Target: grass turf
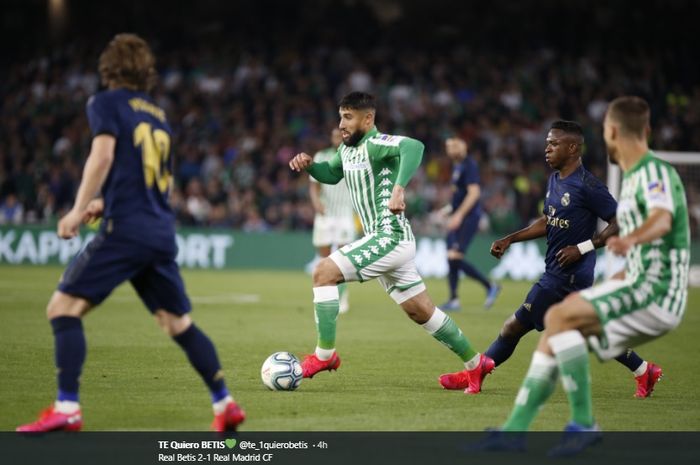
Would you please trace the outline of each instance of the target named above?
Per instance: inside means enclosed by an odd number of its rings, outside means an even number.
[[[526,335],[512,358],[486,380],[484,392],[476,397],[442,389],[436,381],[440,373],[462,369],[459,359],[410,321],[376,283],[350,284],[351,311],[339,317],[337,344],[343,366],[335,373],[322,372],[312,380],[304,380],[296,392],[269,392],[258,378],[261,362],[274,351],[287,350],[300,356],[313,350],[315,337],[309,277],[300,272],[240,271],[236,272],[184,271],[184,277],[194,306],[193,319],[215,342],[233,394],[249,414],[242,431],[376,431],[479,430],[504,422],[528,365],[538,335]],[[206,430],[212,417],[207,391],[177,345],[161,333],[129,285],[124,285],[84,320],[89,351],[81,380],[81,396],[86,431]],[[597,420],[607,431],[684,431],[700,429],[700,372],[694,358],[700,338],[700,290],[691,288],[685,320],[675,332],[638,349],[641,356],[662,365],[665,375],[651,399],[633,399],[634,381],[627,369],[613,361],[602,365],[591,356],[594,410]],[[53,336],[43,311],[62,269],[54,267],[0,267],[0,430],[7,431],[30,419],[54,398]],[[531,284],[505,281],[503,292],[491,311],[482,310],[483,290],[469,280],[461,281],[463,311],[451,314],[477,350],[484,350],[495,337],[503,321],[520,305]],[[568,418],[568,405],[560,386],[532,425],[535,430],[560,430]],[[438,304],[446,298],[446,282],[429,279],[427,288]]]

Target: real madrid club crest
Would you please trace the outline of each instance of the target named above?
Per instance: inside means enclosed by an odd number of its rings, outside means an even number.
[[[566,193],[564,193],[561,199],[561,205],[565,207],[569,205],[570,203],[570,195],[567,191]]]

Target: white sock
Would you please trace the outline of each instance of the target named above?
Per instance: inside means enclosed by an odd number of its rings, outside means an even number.
[[[323,361],[328,360],[332,357],[335,352],[335,349],[323,349],[319,347],[316,347],[315,352],[315,354],[318,359]]]
[[[633,372],[635,377],[637,377],[641,376],[646,372],[648,367],[648,363],[645,361],[643,361],[641,365]]]
[[[557,374],[558,366],[555,358],[543,352],[535,351],[532,358],[530,366],[526,375],[526,378],[531,378],[547,380],[551,380]]]
[[[472,370],[478,367],[481,359],[481,355],[482,354],[478,353],[476,355],[469,360],[464,364],[467,371],[468,370]]]
[[[229,395],[224,398],[212,404],[213,410],[215,415],[218,415],[225,412],[226,407],[229,403],[233,402],[233,397]]]
[[[420,325],[428,332],[428,333],[432,335],[441,328],[447,317],[447,315],[439,308],[435,307],[434,312],[428,321]]]
[[[548,342],[550,347],[559,363],[566,361],[587,352],[586,342],[581,333],[577,330],[567,330],[549,337]]]
[[[60,401],[56,400],[54,404],[54,409],[56,412],[68,415],[78,412],[80,410],[80,406],[79,402],[71,401]]]

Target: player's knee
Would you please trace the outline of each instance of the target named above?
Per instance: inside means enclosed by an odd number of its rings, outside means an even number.
[[[53,299],[51,299],[47,305],[46,310],[47,319],[51,320],[62,316],[66,316],[64,306],[60,304]]]
[[[189,315],[176,315],[163,310],[158,310],[155,314],[157,324],[170,337],[176,336],[184,332],[192,323]]]
[[[464,256],[460,251],[452,249],[448,250],[447,255],[448,260],[462,260]]]
[[[314,287],[335,285],[343,278],[339,275],[339,271],[336,264],[330,258],[323,258],[316,266],[313,273],[313,283]]]
[[[60,317],[75,317],[79,318],[83,316],[85,312],[89,309],[89,304],[85,300],[70,296],[66,294],[57,291],[52,296],[46,308],[47,319],[51,320]]]
[[[529,331],[519,322],[515,316],[511,316],[504,324],[500,332],[501,337],[508,339],[514,339],[518,340]]]
[[[400,304],[400,305],[409,318],[413,321],[419,324],[423,324],[429,320],[433,314],[435,307],[425,291],[411,298]]]

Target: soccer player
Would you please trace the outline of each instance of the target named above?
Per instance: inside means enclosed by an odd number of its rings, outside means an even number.
[[[600,284],[570,295],[550,309],[545,316],[545,327],[510,416],[502,427],[502,431],[523,431],[528,429],[536,414],[555,388],[556,380],[560,377],[570,405],[571,420],[566,426],[562,442],[551,451],[551,455],[571,455],[579,452],[600,439],[600,430],[593,418],[589,361],[585,339],[603,361],[624,353],[626,349],[659,337],[672,330],[680,323],[686,307],[690,238],[687,204],[683,184],[674,168],[656,157],[647,144],[650,128],[650,112],[648,104],[642,98],[627,96],[612,100],[604,120],[604,137],[610,161],[619,165],[624,173],[617,213],[620,235],[608,238],[607,247],[611,252],[626,257],[626,265],[622,273]]]
[[[245,417],[243,410],[236,404],[227,389],[214,345],[189,317],[190,303],[175,259],[177,252],[174,215],[168,204],[171,181],[171,131],[162,109],[156,105],[148,94],[156,77],[154,56],[145,40],[133,34],[117,34],[99,57],[99,70],[102,81],[108,89],[93,96],[87,103],[87,115],[93,138],[74,206],[58,223],[58,235],[65,240],[77,236],[80,223],[102,216],[99,233],[69,264],[47,306],[47,315],[54,333],[58,389],[56,402],[44,411],[37,421],[17,427],[19,432],[79,431],[83,424],[79,400],[79,379],[86,356],[86,343],[81,318],[98,305],[122,282],[129,280],[145,305],[154,316],[157,323],[185,352],[190,362],[206,384],[212,396],[214,415],[213,429],[217,431],[235,430]],[[101,189],[102,199],[94,199]]]
[[[500,285],[491,282],[476,268],[465,260],[465,253],[477,231],[482,212],[480,200],[481,194],[479,172],[476,162],[468,155],[466,142],[459,138],[448,138],[445,142],[446,153],[453,163],[452,185],[453,193],[451,205],[451,213],[447,220],[447,226],[448,234],[446,240],[449,270],[448,279],[450,299],[439,307],[446,311],[457,311],[461,308],[457,293],[460,271],[480,283],[484,288],[487,295],[484,306],[487,310],[493,305],[501,289]]]
[[[555,171],[549,178],[544,206],[544,215],[529,226],[494,242],[491,248],[491,254],[500,259],[512,243],[547,236],[546,267],[545,272],[538,282],[534,284],[520,308],[505,322],[497,338],[485,353],[487,369],[498,366],[508,359],[523,336],[534,329],[540,332],[544,330],[544,314],[551,306],[563,300],[568,294],[589,287],[593,284],[596,259],[595,249],[602,247],[608,238],[619,233],[615,216],[617,204],[608,191],[607,187],[583,167],[581,159],[584,140],[582,129],[578,123],[570,121],[554,121],[546,139],[545,160]],[[617,360],[633,372],[637,386],[635,396],[642,398],[649,396],[662,374],[661,368],[640,358],[635,352],[630,350],[617,356]],[[466,389],[467,394],[477,394],[479,390],[469,391],[467,375],[463,372],[441,376],[441,384],[448,389]],[[598,218],[608,222],[608,226],[599,234],[594,234]],[[471,386],[481,388],[482,379],[472,380]],[[486,370],[481,375],[487,375],[491,370]]]
[[[290,168],[295,171],[305,170],[322,183],[335,184],[344,178],[349,188],[354,208],[360,217],[365,236],[336,251],[318,263],[313,274],[313,289],[318,338],[315,353],[304,358],[302,365],[304,377],[310,378],[320,371],[337,369],[341,362],[335,350],[336,322],[339,308],[337,283],[352,281],[365,281],[377,278],[387,292],[412,320],[419,324],[430,334],[460,357],[467,370],[480,371],[483,357],[473,349],[461,331],[449,316],[433,304],[426,291],[426,287],[414,264],[416,242],[409,223],[405,216],[404,189],[420,164],[424,147],[420,141],[406,137],[379,133],[375,125],[376,102],[373,96],[362,92],[350,92],[339,103],[340,129],[343,142],[329,162],[316,163],[305,153],[298,154],[290,162]]]
[[[355,237],[355,228],[353,208],[349,192],[344,179],[334,185],[318,183],[311,175],[310,196],[315,213],[312,240],[320,258],[329,257],[333,247],[339,248],[351,242]],[[317,152],[314,157],[314,162],[319,163],[329,161],[335,154],[342,141],[340,130],[336,128],[332,130],[331,137],[332,147]],[[347,283],[339,283],[338,287],[340,303],[340,313],[346,313],[349,309]]]

